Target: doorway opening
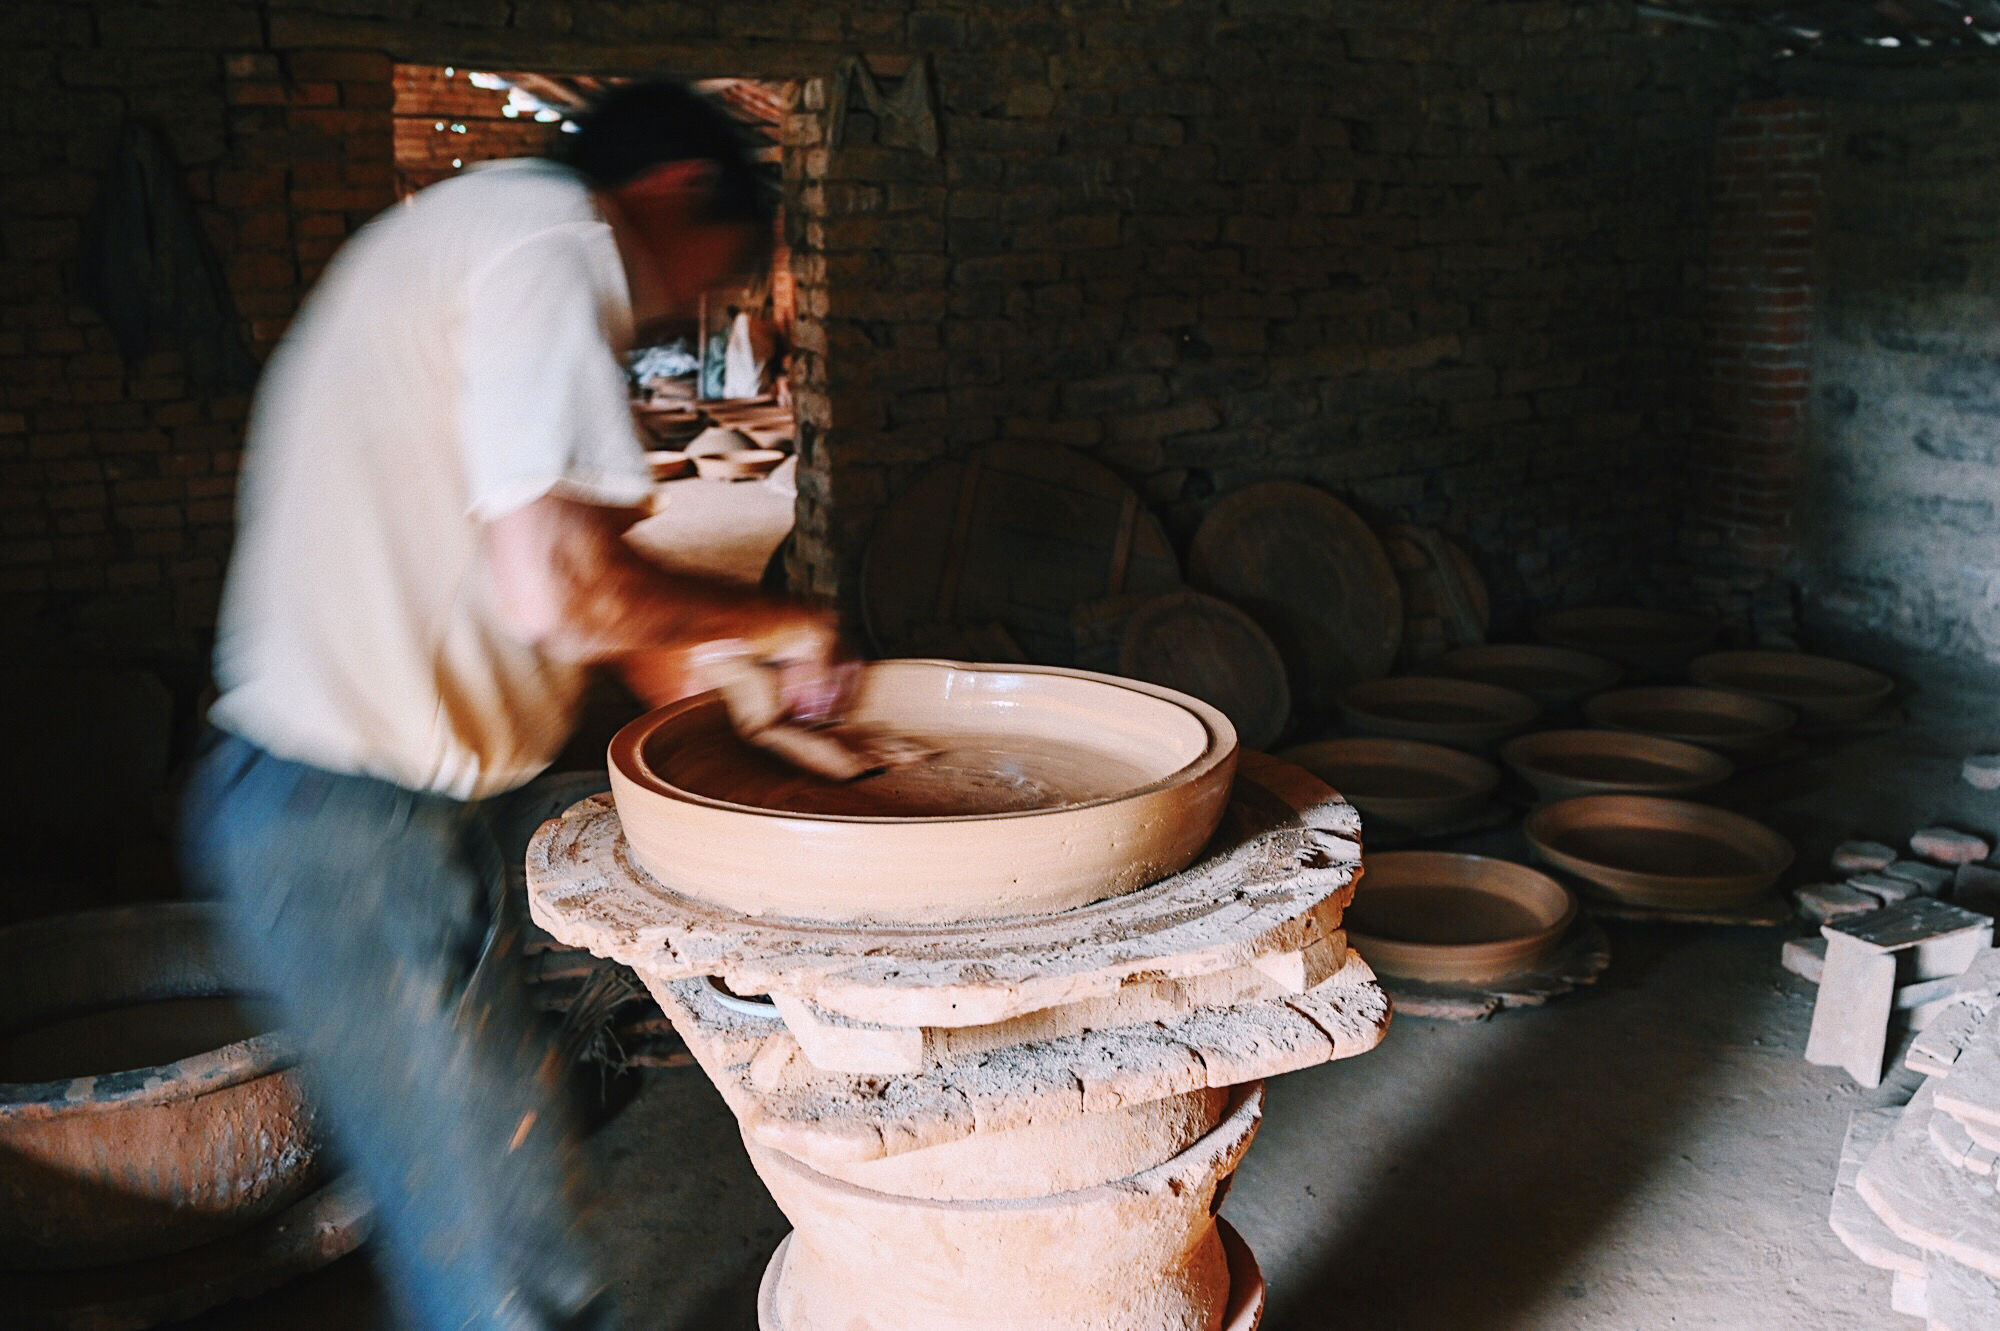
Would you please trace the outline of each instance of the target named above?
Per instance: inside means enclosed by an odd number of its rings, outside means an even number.
[[[799,92],[793,83],[718,77],[694,84],[740,124],[779,198],[770,268],[757,280],[707,293],[683,319],[648,330],[649,344],[632,348],[626,359],[634,422],[655,474],[652,514],[632,529],[630,540],[661,563],[748,582],[764,582],[795,522],[797,425],[790,392],[789,361],[797,309],[781,192],[781,122]],[[594,93],[622,79],[457,66],[397,65],[393,113],[398,198],[406,199],[485,160],[545,155]]]

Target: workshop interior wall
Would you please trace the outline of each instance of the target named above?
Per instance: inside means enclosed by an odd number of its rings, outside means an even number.
[[[975,4],[438,4],[425,0],[274,0],[266,4],[34,3],[6,7],[17,92],[0,161],[0,523],[1,660],[28,671],[113,668],[164,681],[177,745],[191,733],[229,532],[246,392],[198,386],[167,342],[128,366],[80,290],[86,220],[122,121],[139,116],[163,127],[253,352],[264,354],[339,241],[393,198],[393,64],[792,79],[800,90],[785,125],[801,456],[794,586],[850,603],[861,548],[881,504],[926,461],[999,437],[1049,439],[1091,452],[1130,478],[1183,538],[1213,498],[1254,479],[1290,475],[1322,483],[1374,513],[1439,525],[1469,546],[1491,586],[1503,628],[1533,605],[1652,595],[1674,564],[1690,437],[1709,170],[1738,71],[1733,47],[1700,29],[1643,26],[1631,4],[1528,0],[1240,0]],[[848,94],[839,143],[830,140],[834,90]]]
[[[2000,666],[2000,307],[2000,101],[1856,100],[1830,105],[1827,202],[1818,250],[1822,292],[1814,329],[1813,406],[1803,486],[1798,576],[1810,618],[1930,653]]]

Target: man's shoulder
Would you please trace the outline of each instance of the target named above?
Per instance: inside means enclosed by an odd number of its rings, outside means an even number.
[[[567,223],[586,223],[600,220],[586,183],[566,167],[544,159],[518,158],[476,164],[462,173],[417,193],[413,206],[438,220],[478,223],[501,230],[526,232]]]

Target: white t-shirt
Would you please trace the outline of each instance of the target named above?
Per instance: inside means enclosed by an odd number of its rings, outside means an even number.
[[[498,612],[481,546],[481,524],[552,492],[608,505],[639,504],[651,488],[619,354],[632,336],[628,289],[614,239],[579,177],[554,163],[526,160],[490,164],[434,186],[367,225],[335,258],[266,369],[252,411],[239,505],[237,542],[224,593],[215,664],[220,691],[212,721],[286,759],[470,800],[515,787],[543,769],[568,737],[585,672],[547,659],[509,630]]]

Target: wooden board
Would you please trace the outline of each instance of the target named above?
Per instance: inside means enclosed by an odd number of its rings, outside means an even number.
[[[1190,581],[1242,608],[1266,630],[1287,662],[1295,705],[1308,719],[1330,715],[1342,686],[1384,675],[1395,660],[1403,629],[1402,596],[1394,568],[1376,535],[1351,509],[1324,492],[1297,482],[1264,482],[1234,492],[1218,503],[1199,528],[1190,551]]]
[[[1433,529],[1409,524],[1390,524],[1381,531],[1383,545],[1397,573],[1403,599],[1404,621],[1399,659],[1405,667],[1417,666],[1451,650],[1485,643],[1492,611],[1485,581],[1465,551]]]
[[[1284,661],[1267,635],[1247,614],[1216,598],[1186,589],[1139,602],[1127,621],[1120,642],[1117,674],[1173,688],[1209,702],[1230,718],[1244,747],[1265,751],[1284,733],[1290,716],[1291,699]]]
[[[1123,592],[1163,593],[1180,587],[1180,567],[1163,529],[1134,492],[1110,470],[1073,451],[1049,444],[1000,443],[930,468],[893,499],[878,519],[864,557],[860,600],[864,621],[876,650],[887,655],[924,650],[918,638],[926,628],[999,624],[1037,664],[1073,664],[1072,608],[1083,602]]]

